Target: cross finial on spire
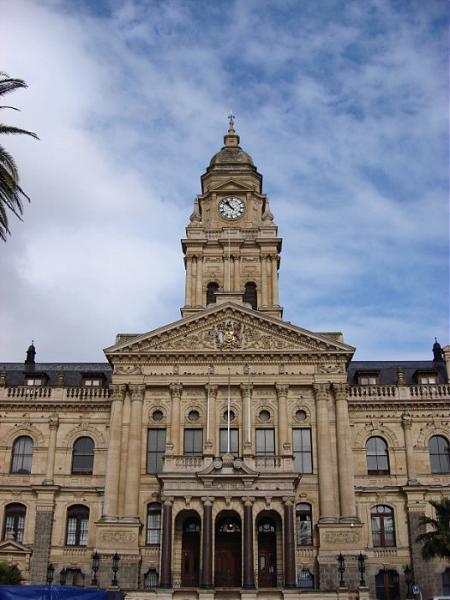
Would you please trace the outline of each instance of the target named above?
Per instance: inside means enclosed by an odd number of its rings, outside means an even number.
[[[228,114],[229,126],[229,130],[227,131],[234,131],[235,117],[235,116],[231,110],[229,116]]]

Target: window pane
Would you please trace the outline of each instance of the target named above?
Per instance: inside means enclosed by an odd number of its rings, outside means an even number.
[[[230,429],[230,453],[236,456],[239,454],[239,430],[234,428],[235,429]],[[220,429],[220,453],[224,455],[227,451],[228,445],[228,429]]]
[[[165,452],[166,429],[148,429],[148,441],[147,464],[147,473],[158,473],[162,471]]]
[[[81,519],[80,524],[80,536],[79,545],[82,546],[86,546],[87,544],[88,532],[88,519]]]
[[[312,473],[312,454],[311,431],[309,428],[298,428],[293,430],[294,462],[294,471],[301,473]]]
[[[27,474],[31,473],[33,443],[30,437],[23,436],[16,439],[13,448],[11,470],[12,473],[16,473]]]
[[[191,455],[203,455],[202,446],[202,429],[185,429],[184,434],[184,453]]]
[[[77,519],[74,517],[68,519],[67,534],[67,545],[75,545],[76,543],[76,531]]]
[[[154,503],[149,506],[147,516],[147,527],[146,544],[160,544],[161,518],[161,509],[160,505]]]

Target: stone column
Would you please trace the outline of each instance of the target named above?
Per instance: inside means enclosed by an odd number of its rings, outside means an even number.
[[[197,268],[196,291],[196,300],[195,304],[198,306],[206,306],[206,298],[207,297],[203,298],[203,257],[199,256],[197,258]]]
[[[279,305],[278,284],[278,258],[276,254],[271,257],[272,265],[272,305]]]
[[[267,307],[268,303],[268,285],[267,278],[266,261],[266,257],[262,255],[261,260],[261,291],[262,305]]]
[[[329,420],[328,408],[329,394],[329,384],[313,384],[316,401],[317,427],[318,474],[319,486],[319,495],[320,521],[325,522],[335,522],[337,515],[334,486],[333,482],[331,446]]]
[[[171,442],[173,446],[173,453],[176,455],[180,454],[180,410],[182,386],[182,383],[173,383],[169,386],[171,397]]]
[[[347,384],[333,384],[336,401],[336,433],[339,483],[339,491],[341,518],[342,521],[354,521],[356,518],[356,512],[354,488],[354,480],[353,459],[351,445],[351,436],[348,409],[348,388]]]
[[[203,535],[202,560],[201,587],[208,588],[213,588],[213,571],[212,567],[213,545],[212,505],[213,498],[205,497],[202,498],[203,504]]]
[[[295,556],[294,522],[294,512],[293,508],[294,500],[290,498],[284,498],[284,563],[284,574],[285,578],[284,585],[285,588],[296,588]]]
[[[412,435],[412,419],[411,415],[404,413],[402,416],[402,424],[404,432],[405,446],[406,451],[407,473],[407,477],[408,483],[417,484],[415,463],[413,442]]]
[[[173,499],[169,498],[165,500],[163,506],[162,531],[161,564],[160,587],[165,588],[172,588],[172,507]]]
[[[272,292],[271,277],[272,273],[271,260],[270,256],[266,256],[266,273],[267,271],[266,280],[266,284],[267,290],[266,294],[267,298],[267,304],[271,305],[272,303],[273,305]]]
[[[46,485],[53,485],[56,448],[57,434],[59,423],[58,415],[54,414],[49,418],[49,427],[50,431],[48,451],[47,460],[46,477],[43,483]]]
[[[278,400],[278,453],[280,456],[286,454],[290,446],[288,436],[288,413],[287,398],[289,386],[285,385],[275,384]]]
[[[239,256],[235,256],[234,259],[234,291],[240,291],[241,287],[240,282],[240,260]]]
[[[139,502],[139,486],[141,459],[142,414],[143,402],[145,395],[145,384],[140,384],[131,386],[131,409],[128,444],[126,479],[124,516],[138,518],[139,512],[138,506]]]
[[[108,517],[114,516],[118,517],[118,501],[120,466],[121,441],[122,419],[123,403],[126,391],[126,385],[113,385],[110,425],[110,431],[106,473],[105,484],[105,492],[104,515]]]
[[[192,259],[190,256],[186,256],[185,261],[186,259],[186,271],[185,294],[185,306],[191,306],[192,302],[191,286],[192,276]]]
[[[251,414],[251,401],[253,385],[249,383],[245,384],[241,384],[240,386],[243,403],[243,453],[245,457],[251,454],[252,439],[251,436],[252,429]]]
[[[244,504],[244,554],[243,587],[247,589],[251,589],[255,587],[254,560],[253,535],[253,504],[254,498],[245,497],[243,498]]]

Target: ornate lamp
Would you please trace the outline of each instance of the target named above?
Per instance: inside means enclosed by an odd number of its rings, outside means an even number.
[[[54,566],[50,563],[47,568],[47,584],[49,585],[53,582],[54,572]]]
[[[92,571],[93,575],[92,576],[91,585],[96,586],[98,586],[97,573],[99,569],[100,557],[96,550],[92,555]]]
[[[67,576],[67,569],[64,567],[60,572],[60,585],[64,586],[66,584]]]
[[[345,587],[345,582],[343,578],[344,573],[346,569],[345,564],[345,559],[341,552],[337,557],[338,565],[338,570],[340,575],[339,586],[340,587]]]
[[[113,555],[112,560],[112,571],[113,573],[112,586],[118,587],[117,573],[119,569],[119,565],[120,557],[117,552]]]
[[[366,558],[361,552],[358,556],[358,567],[360,575],[360,587],[364,587],[366,586],[365,577],[365,570],[366,572],[365,563]]]

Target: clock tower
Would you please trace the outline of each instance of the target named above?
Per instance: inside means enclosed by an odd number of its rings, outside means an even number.
[[[224,137],[224,146],[214,155],[201,179],[202,192],[195,200],[190,222],[186,228],[186,238],[182,240],[186,272],[185,303],[181,310],[184,318],[214,305],[229,301],[243,305],[277,318],[282,319],[282,308],[279,303],[278,274],[282,241],[277,235],[277,227],[274,223],[267,196],[262,192],[262,176],[254,165],[251,157],[239,145],[240,141],[234,127],[234,117],[230,115],[228,132]]]

